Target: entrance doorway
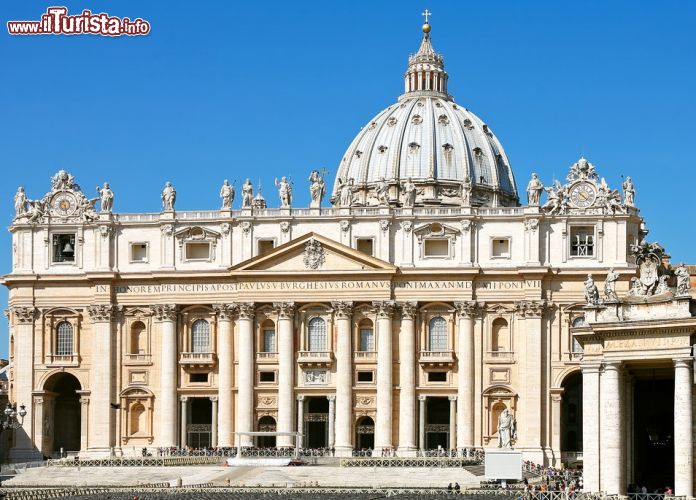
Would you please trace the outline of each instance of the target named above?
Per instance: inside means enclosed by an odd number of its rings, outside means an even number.
[[[272,417],[267,415],[260,418],[258,422],[258,431],[263,432],[276,432],[276,426],[277,427],[275,419]],[[272,448],[276,447],[276,436],[257,436],[257,446],[261,448]]]
[[[329,402],[326,397],[309,397],[307,403],[306,412],[304,416],[304,446],[307,448],[326,448],[328,444],[328,424]]]
[[[426,445],[426,449],[431,450],[440,448],[445,449],[449,449],[449,432],[450,410],[450,404],[447,397],[428,397],[426,401],[426,421],[425,425]]]
[[[190,448],[211,448],[212,404],[210,398],[204,398],[191,398],[189,410],[189,422],[187,426],[187,443]]]
[[[46,391],[55,395],[52,401],[45,409],[43,426],[44,446],[44,453],[52,454],[59,451],[70,452],[80,450],[80,438],[81,420],[80,397],[77,391],[81,391],[81,386],[76,377],[65,372],[52,375],[43,386]]]
[[[374,447],[374,435],[375,427],[374,420],[368,416],[364,416],[359,419],[356,424],[356,448],[359,450],[372,450]]]
[[[581,372],[575,372],[566,377],[562,384],[563,389],[561,407],[561,459],[566,467],[576,467],[581,463],[579,460],[582,455],[582,376]]]
[[[633,395],[633,482],[639,486],[646,486],[648,491],[663,490],[667,485],[674,487],[674,379],[663,379],[653,373],[649,379],[640,379],[635,381]]]

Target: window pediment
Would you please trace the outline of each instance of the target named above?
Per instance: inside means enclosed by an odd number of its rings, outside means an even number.
[[[221,238],[221,234],[206,228],[198,226],[193,226],[177,231],[174,235],[181,246],[185,242],[191,241],[196,242],[211,242],[214,244]]]
[[[424,238],[436,237],[437,238],[454,238],[460,232],[451,226],[438,223],[429,223],[420,226],[414,229],[414,232],[420,244]]]

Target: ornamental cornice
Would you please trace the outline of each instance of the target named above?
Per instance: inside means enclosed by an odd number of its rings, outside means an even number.
[[[395,305],[395,301],[373,301],[372,304],[378,319],[379,318],[392,318],[394,311]]]
[[[481,314],[484,304],[473,300],[471,301],[455,301],[454,304],[457,314],[461,318],[473,318],[480,314]]]
[[[96,305],[91,305],[87,307],[87,311],[93,323],[100,322],[110,322],[113,316],[118,313],[122,311],[123,307],[119,305],[105,304],[98,304]]]
[[[274,302],[273,305],[274,312],[277,314],[279,319],[292,319],[294,314],[295,308],[295,302]]]
[[[397,304],[401,311],[401,315],[403,319],[414,319],[417,313],[417,302],[402,302]]]
[[[224,321],[230,321],[234,319],[237,313],[237,305],[232,303],[219,303],[217,304],[213,304],[213,309],[218,316],[218,319]]]
[[[238,315],[240,320],[253,320],[255,313],[255,304],[252,302],[242,302],[237,304],[238,311]]]
[[[16,306],[9,308],[14,316],[15,320],[20,324],[32,324],[36,316],[38,311],[35,307],[31,306]]]
[[[545,300],[524,300],[516,303],[515,308],[519,316],[526,318],[541,318],[543,315],[546,309],[550,304]]]
[[[176,321],[177,317],[178,310],[178,306],[175,304],[157,304],[150,306],[150,307],[157,321]]]
[[[350,320],[352,314],[353,302],[351,301],[332,301],[331,303],[336,319],[346,319]]]

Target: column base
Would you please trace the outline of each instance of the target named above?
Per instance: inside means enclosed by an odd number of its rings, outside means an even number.
[[[116,449],[105,447],[95,447],[93,448],[89,448],[85,451],[81,451],[78,455],[84,458],[109,458],[117,455],[116,453]]]
[[[402,457],[416,457],[418,453],[418,451],[416,447],[401,447],[397,448],[397,456]]]
[[[344,458],[348,457],[352,457],[352,453],[353,451],[352,447],[348,446],[337,446],[339,447],[335,447],[335,457],[340,457]]]

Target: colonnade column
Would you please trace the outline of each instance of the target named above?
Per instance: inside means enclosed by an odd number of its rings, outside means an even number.
[[[452,395],[448,397],[450,404],[449,427],[449,448],[454,449],[456,445],[457,432],[456,427],[456,419],[457,397],[456,395]]]
[[[253,414],[254,358],[253,327],[255,306],[252,302],[238,303],[238,318],[239,330],[238,347],[239,351],[238,364],[236,427],[236,432],[249,432],[253,431],[252,418]],[[248,435],[240,435],[238,442],[241,447],[248,447],[253,446],[253,437]]]
[[[392,448],[392,320],[394,301],[377,301],[372,304],[376,309],[377,321],[377,400],[375,438],[375,449]]]
[[[688,498],[693,496],[693,456],[692,387],[693,383],[691,366],[692,358],[674,360],[675,371],[674,420],[675,485],[674,495],[679,496],[684,496]]]
[[[185,449],[187,445],[187,439],[188,407],[188,397],[184,396],[180,396],[180,448]]]
[[[600,392],[600,363],[583,363],[581,367],[582,373],[582,394],[583,462],[583,488],[585,492],[600,492],[600,444],[599,440],[600,426],[599,418],[600,414],[599,402]]]
[[[474,381],[475,377],[474,320],[478,305],[475,301],[455,302],[458,318],[458,382],[457,405],[457,436],[456,445],[457,449],[472,448],[474,444],[475,412]]]
[[[113,417],[115,413],[111,407],[113,393],[112,386],[113,372],[111,319],[117,308],[110,304],[102,304],[98,305],[91,305],[87,309],[92,325],[93,339],[92,344],[92,358],[100,361],[91,365],[91,390],[92,410],[90,414],[89,430],[91,437],[89,444],[90,451],[105,455],[109,454],[113,443]]]
[[[218,401],[219,397],[214,396],[210,398],[212,407],[211,424],[211,447],[218,447]]]
[[[295,363],[294,354],[294,338],[293,331],[295,306],[293,302],[278,302],[273,304],[278,317],[278,397],[277,401],[278,415],[277,428],[278,432],[292,432],[293,424],[294,367]],[[294,441],[291,435],[282,436],[277,436],[277,447],[294,447]]]
[[[233,434],[233,418],[234,410],[233,387],[233,377],[234,370],[232,322],[237,311],[236,304],[215,304],[214,309],[218,316],[218,325],[217,348],[219,377],[218,384],[218,400],[214,408],[214,416],[217,420],[217,445],[221,447],[231,447],[235,445]]]
[[[304,431],[304,397],[305,396],[301,395],[296,396],[297,404],[297,432],[301,433],[300,442],[300,447],[304,447],[305,440]]]
[[[425,448],[425,428],[426,412],[425,410],[426,396],[422,395],[418,395],[419,407],[419,442],[418,446],[420,451],[423,451]]]
[[[160,423],[159,427],[160,433],[158,441],[161,447],[173,447],[177,445],[177,385],[178,380],[177,359],[177,336],[176,332],[177,308],[176,304],[158,304],[151,307],[156,319],[160,324],[161,349],[160,392],[159,403]]]
[[[613,362],[604,363],[604,370],[600,378],[600,396],[601,416],[600,439],[601,444],[600,489],[610,495],[624,495],[626,490],[625,477],[625,469],[623,459],[623,447],[624,437],[621,411],[622,405],[621,362]],[[583,435],[587,430],[583,428]]]
[[[399,337],[399,374],[400,387],[399,410],[399,443],[398,450],[400,455],[415,454],[416,447],[416,397],[415,393],[416,381],[416,352],[415,319],[417,307],[415,302],[400,303],[401,315],[401,329]]]
[[[15,461],[25,461],[40,458],[41,454],[33,448],[32,440],[34,419],[33,396],[32,397],[34,374],[33,370],[34,350],[34,323],[38,310],[32,306],[16,306],[11,308],[13,322],[12,329],[15,350],[13,359],[15,380],[14,378],[16,403],[19,405],[24,404],[27,412],[24,422],[23,427],[15,432],[15,440],[14,445],[9,454],[9,459]]]
[[[336,395],[329,395],[327,398],[329,403],[328,422],[328,448],[335,448],[335,413]]]
[[[353,408],[352,397],[353,376],[352,365],[352,336],[351,327],[352,307],[353,303],[349,301],[334,301],[332,305],[335,317],[337,338],[336,345],[336,385],[335,408],[335,439],[334,444],[336,456],[351,456],[353,446],[351,436]]]

